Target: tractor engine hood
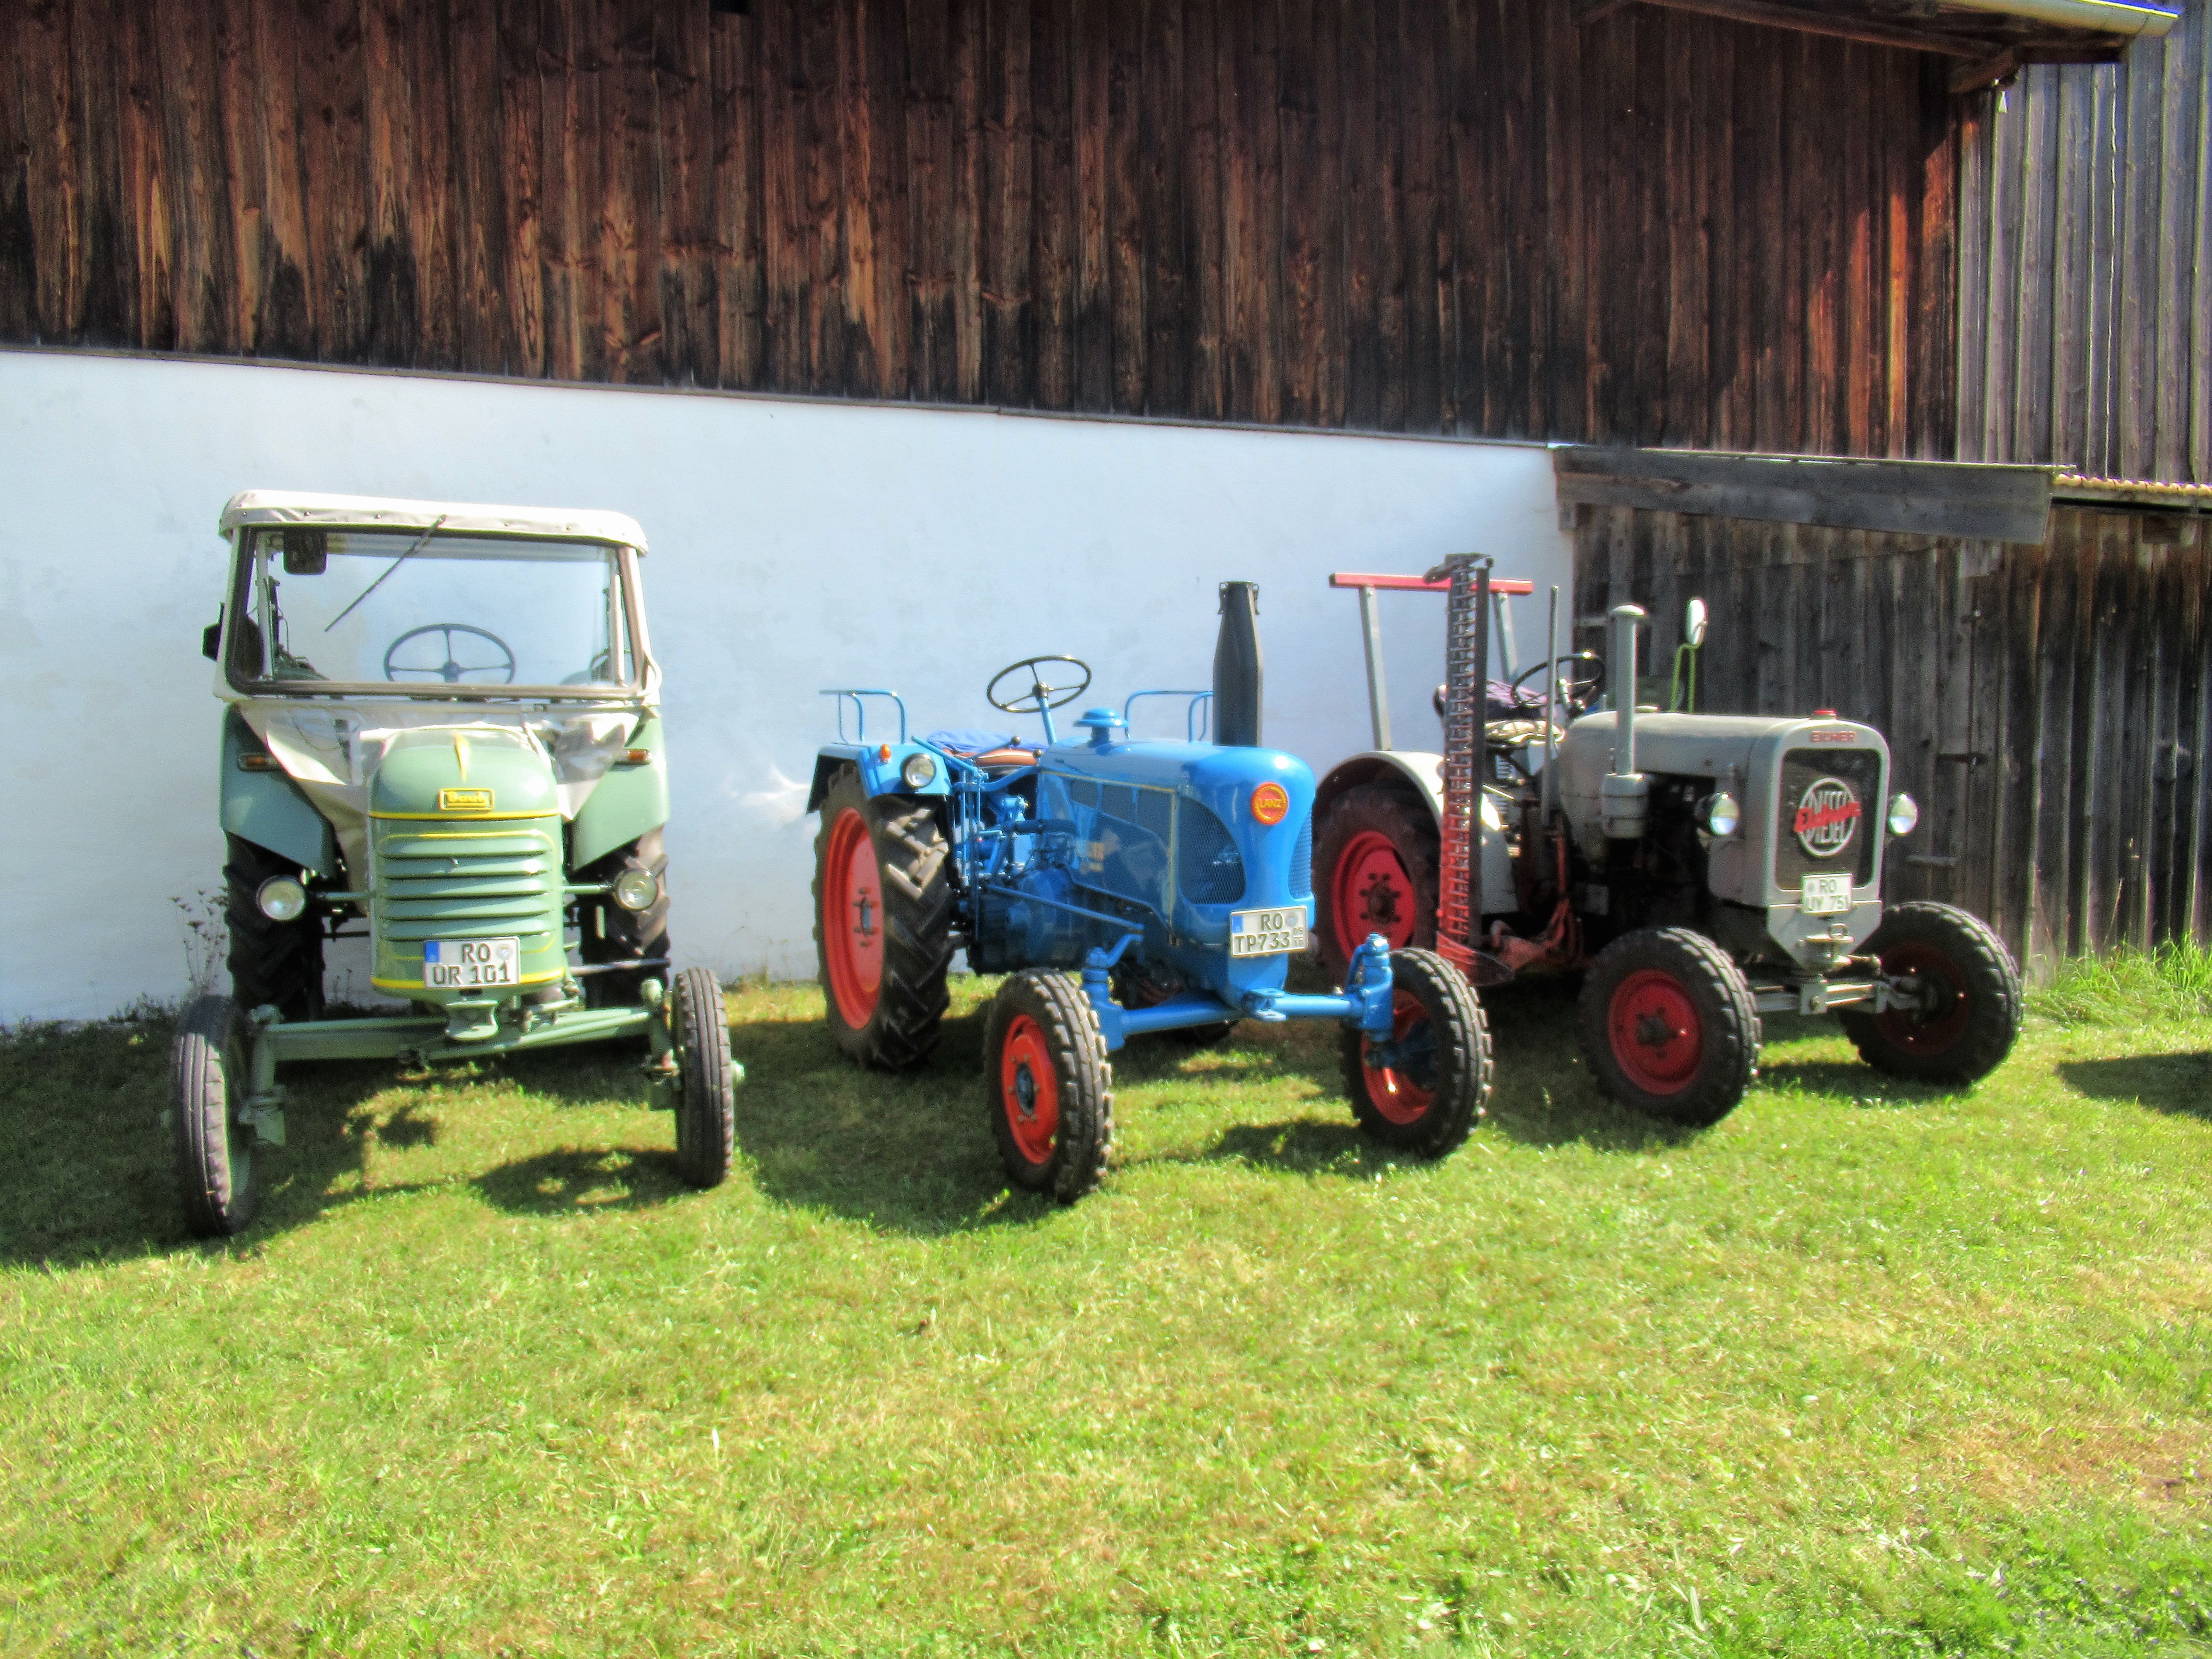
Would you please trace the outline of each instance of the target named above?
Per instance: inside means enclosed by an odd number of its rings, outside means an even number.
[[[369,875],[368,830],[372,789],[388,754],[398,747],[416,745],[425,732],[449,737],[465,756],[471,742],[510,752],[518,746],[532,753],[551,781],[551,808],[571,821],[622,754],[647,713],[638,706],[514,709],[469,708],[465,713],[452,705],[248,700],[238,705],[240,714],[333,828],[352,881],[365,882]]]

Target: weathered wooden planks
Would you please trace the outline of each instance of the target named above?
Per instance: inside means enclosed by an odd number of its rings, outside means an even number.
[[[1501,436],[1941,457],[1951,444],[1950,124],[1940,78],[1916,55],[1641,7],[1577,29],[1552,0],[762,0],[745,15],[712,13],[703,0],[26,0],[0,15],[0,338],[500,374]],[[2179,270],[2205,233],[2192,217],[2129,256]],[[2203,400],[2160,385],[2161,410]]]
[[[1802,713],[1820,706],[1876,724],[1890,741],[1895,784],[1921,802],[1923,821],[1886,872],[1888,896],[1959,902],[1989,918],[2023,960],[2041,966],[2083,951],[2212,933],[2212,517],[2058,505],[2042,547],[1819,526],[1775,525],[1622,507],[1577,507],[1577,610],[1586,617],[1632,599],[1651,614],[1651,665],[1668,661],[1687,598],[1704,597],[1712,614],[1698,706],[1711,712]]]
[[[2050,461],[2099,476],[2212,483],[2212,0],[2186,0],[2183,20],[2165,40],[2136,43],[2118,69],[2083,65],[2031,67],[2008,92],[1975,100],[1962,137],[1963,248],[1960,288],[1962,379],[1959,400],[1960,456],[1993,461]]]

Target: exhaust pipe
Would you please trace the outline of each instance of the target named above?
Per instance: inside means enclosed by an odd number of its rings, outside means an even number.
[[[1256,583],[1232,581],[1220,584],[1220,623],[1213,671],[1213,714],[1216,744],[1225,746],[1260,746],[1261,740],[1262,655],[1256,629]]]
[[[1649,781],[1638,770],[1636,751],[1636,665],[1639,626],[1647,614],[1639,606],[1623,605],[1611,610],[1609,645],[1610,695],[1615,718],[1612,772],[1603,778],[1601,787],[1601,817],[1603,832],[1608,839],[1639,841],[1644,833],[1649,793]]]

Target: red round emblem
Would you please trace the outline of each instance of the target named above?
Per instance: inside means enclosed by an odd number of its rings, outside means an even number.
[[[1863,808],[1855,793],[1845,781],[1831,776],[1818,779],[1807,787],[1796,806],[1793,828],[1802,845],[1812,857],[1825,859],[1838,855],[1851,843]]]
[[[1290,802],[1286,791],[1279,784],[1270,781],[1262,783],[1255,788],[1250,799],[1250,809],[1254,817],[1263,824],[1271,826],[1281,822],[1290,810]]]

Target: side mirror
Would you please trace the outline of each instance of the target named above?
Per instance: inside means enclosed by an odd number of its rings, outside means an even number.
[[[326,570],[328,554],[328,532],[321,528],[290,526],[282,532],[283,558],[285,573],[293,575],[319,575]]]
[[[202,652],[204,656],[210,661],[219,660],[222,613],[219,608],[217,621],[204,629],[202,637]]]
[[[1692,598],[1686,604],[1684,627],[1684,641],[1692,648],[1700,647],[1704,642],[1708,625],[1708,612],[1705,601],[1700,598]]]

